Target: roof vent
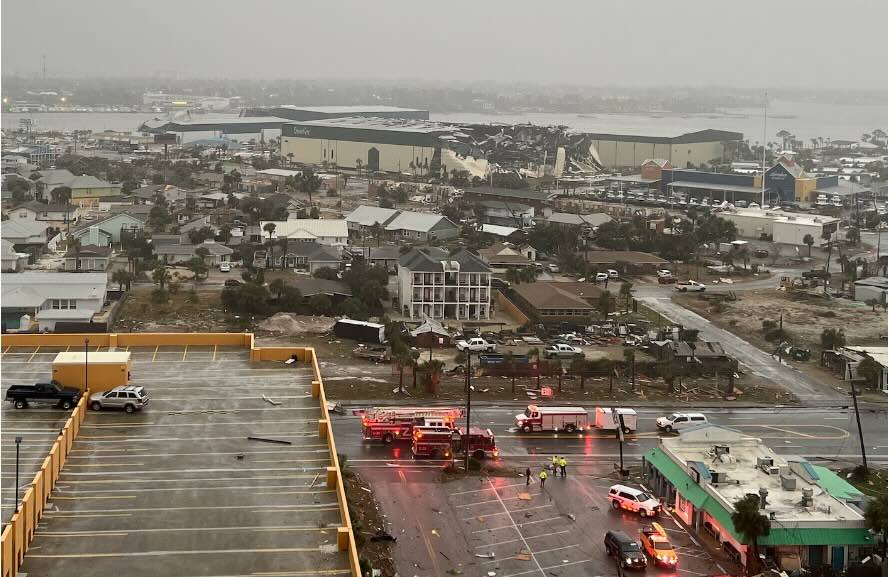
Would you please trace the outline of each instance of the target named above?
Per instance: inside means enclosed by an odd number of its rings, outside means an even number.
[[[760,501],[759,506],[760,509],[765,509],[767,505],[767,501],[768,491],[766,488],[759,488],[758,493]]]
[[[796,488],[796,477],[789,474],[781,474],[780,477],[781,485],[784,490],[790,491],[794,491]]]
[[[802,491],[802,503],[801,501],[802,506],[807,507],[813,506],[813,488],[803,488]]]

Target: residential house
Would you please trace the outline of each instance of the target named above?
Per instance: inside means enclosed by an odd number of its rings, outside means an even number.
[[[24,157],[28,165],[43,166],[48,166],[55,163],[57,156],[57,147],[47,144],[29,144],[17,147],[9,151],[9,153],[18,156]]]
[[[549,224],[566,228],[589,230],[593,230],[603,224],[613,220],[610,216],[604,213],[580,214],[557,212],[546,210],[542,219]]]
[[[687,375],[710,374],[718,372],[726,373],[735,370],[734,361],[724,350],[721,344],[717,342],[697,341],[692,342],[665,340],[663,341],[651,341],[650,353],[659,361],[671,366],[674,375]]]
[[[412,336],[417,347],[424,349],[439,348],[446,348],[451,346],[451,333],[439,321],[430,318],[426,318],[423,323],[416,328],[410,331],[410,335]]]
[[[48,200],[52,200],[51,193],[56,188],[69,186],[69,183],[73,181],[76,177],[73,173],[66,169],[43,169],[38,171],[40,176],[36,181],[38,189],[42,191],[44,198]]]
[[[412,318],[428,317],[436,319],[478,320],[491,318],[491,269],[482,261],[464,249],[452,256],[446,250],[436,247],[423,247],[413,249],[401,257],[398,268],[398,295],[401,313]]]
[[[133,200],[131,196],[118,195],[114,196],[100,197],[98,204],[98,211],[101,213],[105,213],[112,212],[113,209],[119,207],[133,207]]]
[[[636,251],[589,250],[577,253],[591,265],[601,270],[612,268],[622,273],[650,274],[667,264],[667,261],[653,254]]]
[[[263,240],[286,238],[293,241],[314,242],[324,245],[336,247],[340,250],[348,242],[348,233],[346,221],[342,219],[289,219],[285,221],[260,221],[260,228]],[[273,233],[269,234],[265,227],[272,222],[275,226]]]
[[[200,208],[207,209],[219,208],[226,205],[228,200],[228,195],[220,191],[212,191],[210,192],[204,193],[198,196],[196,205]]]
[[[210,215],[200,215],[190,219],[180,226],[179,229],[180,233],[186,234],[192,230],[199,230],[205,227],[211,228],[214,232],[215,235],[219,230],[210,222]]]
[[[502,188],[496,187],[483,186],[465,189],[464,194],[466,199],[473,202],[494,201],[498,201],[510,204],[514,203],[518,203],[532,207],[536,210],[541,210],[552,199],[556,196],[556,192],[546,191],[540,191]]]
[[[5,174],[30,174],[31,170],[31,165],[28,164],[28,159],[25,155],[11,154],[3,154],[0,158],[0,173]]]
[[[708,424],[686,429],[678,436],[660,438],[658,446],[645,453],[642,468],[646,486],[663,501],[668,508],[708,546],[722,549],[742,565],[747,563],[746,539],[733,524],[731,517],[737,501],[751,494],[757,497],[761,514],[770,518],[770,533],[757,539],[759,553],[785,570],[817,569],[829,564],[837,574],[871,554],[876,545],[876,536],[868,531],[860,505],[863,495],[846,481],[825,467],[813,464],[800,457],[785,456],[764,445],[761,440],[730,428]]]
[[[282,247],[267,251],[267,261],[271,260],[273,255],[275,268],[286,268],[306,271],[313,273],[319,269],[325,267],[339,270],[342,258],[338,250],[334,247],[319,244],[314,242],[288,241],[285,249]]]
[[[226,262],[231,262],[234,251],[226,245],[209,240],[197,245],[191,244],[167,244],[155,247],[155,253],[158,259],[168,264],[183,264],[198,256],[197,249],[202,247],[207,249],[209,253],[203,260],[210,266],[216,266],[221,263]]]
[[[90,322],[95,314],[100,311],[105,303],[108,279],[105,272],[95,273],[71,274],[59,272],[39,272],[28,271],[17,274],[2,274],[2,297],[0,301],[3,329],[8,330],[31,330],[32,326],[21,326],[21,320],[24,315],[28,316],[32,324],[35,320],[40,331],[53,331],[57,322]]]
[[[515,304],[531,317],[543,320],[573,320],[592,317],[595,313],[596,307],[576,292],[576,287],[559,285],[572,285],[577,283],[564,283],[541,281],[517,284],[511,287],[515,298]],[[594,295],[595,300],[602,292],[593,285],[587,285],[590,296]]]
[[[2,256],[2,272],[19,272],[23,271],[28,261],[29,254],[17,252],[12,242],[4,238],[0,242],[0,256]]]
[[[822,359],[824,364],[835,371],[839,372],[845,381],[852,381],[869,386],[875,386],[876,390],[888,394],[888,346],[844,346],[832,351],[824,351]],[[880,368],[874,384],[872,381],[865,383],[866,377],[860,374],[859,365],[867,358],[875,362]]]
[[[73,224],[77,222],[80,214],[80,209],[76,206],[65,204],[47,204],[37,201],[30,201],[5,211],[6,216],[11,220],[21,220],[21,219],[43,223],[44,227],[64,229],[69,223]]]
[[[351,236],[363,239],[373,237],[373,227],[378,224],[383,231],[385,226],[398,215],[401,211],[395,209],[364,205],[360,205],[356,209],[346,216],[347,229]]]
[[[522,243],[527,237],[527,233],[523,230],[518,228],[507,226],[491,224],[482,224],[479,229],[481,233],[495,237],[500,241],[512,243]]]
[[[112,248],[109,246],[86,245],[78,247],[80,249],[69,249],[64,256],[64,271],[69,272],[96,271],[106,271],[110,263],[112,255]]]
[[[495,200],[483,200],[477,203],[483,211],[483,222],[487,224],[519,228],[520,229],[533,226],[533,221],[535,213],[534,207],[518,202]]]
[[[29,254],[29,264],[33,264],[46,248],[48,237],[48,230],[44,223],[22,219],[4,221],[0,227],[0,237],[13,245],[16,252]]]
[[[444,240],[459,237],[460,228],[444,216],[439,214],[425,213],[406,211],[402,211],[385,226],[385,230],[392,239],[404,239],[421,242],[425,242],[433,239]]]
[[[98,206],[99,201],[105,197],[119,196],[121,192],[121,183],[113,184],[91,175],[79,175],[66,184],[71,190],[71,203],[83,206]]]
[[[120,244],[123,238],[130,236],[141,234],[144,229],[145,224],[143,220],[134,216],[127,212],[120,212],[97,221],[86,222],[72,232],[70,236],[80,241],[82,245],[110,246]]]
[[[854,282],[854,300],[860,302],[866,302],[874,299],[879,305],[885,304],[888,297],[888,278],[884,277],[868,277]]]
[[[334,306],[339,304],[352,296],[352,290],[344,282],[325,279],[319,279],[308,276],[298,275],[293,279],[288,281],[288,284],[298,289],[306,300],[316,295],[321,294],[328,296],[331,300]]]
[[[130,196],[135,204],[142,204],[153,205],[156,195],[159,194],[171,205],[178,203],[184,203],[191,193],[191,192],[172,185],[148,185],[133,191]]]
[[[503,272],[509,268],[522,268],[536,265],[530,257],[531,256],[535,257],[535,250],[530,247],[517,247],[502,243],[497,243],[491,246],[481,249],[478,252],[481,259],[490,266],[494,272]]]

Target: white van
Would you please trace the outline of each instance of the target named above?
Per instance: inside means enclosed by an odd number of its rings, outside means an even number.
[[[674,413],[668,416],[658,418],[656,422],[657,428],[666,432],[678,431],[695,426],[708,423],[706,416],[701,413]]]
[[[616,510],[622,509],[636,512],[642,517],[646,517],[657,516],[660,512],[662,507],[659,500],[641,490],[626,486],[617,484],[610,487],[608,497],[611,502],[612,508]]]

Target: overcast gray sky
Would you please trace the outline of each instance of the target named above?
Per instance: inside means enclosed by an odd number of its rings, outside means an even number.
[[[888,2],[678,0],[670,2],[647,0],[510,1],[488,0],[400,1],[210,0],[2,0],[2,72],[37,76],[45,53],[49,76],[121,76],[170,75],[227,78],[373,78],[395,79],[528,81],[607,85],[731,85],[745,87],[791,87],[888,89],[888,76],[884,72]]]

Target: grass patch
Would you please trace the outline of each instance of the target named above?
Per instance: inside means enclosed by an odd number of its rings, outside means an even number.
[[[842,469],[838,474],[845,479],[863,493],[869,496],[876,497],[884,495],[888,495],[888,470],[869,467],[868,475],[864,475],[862,466],[851,468]]]

